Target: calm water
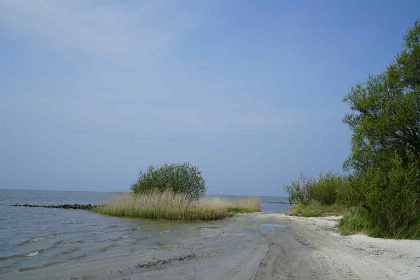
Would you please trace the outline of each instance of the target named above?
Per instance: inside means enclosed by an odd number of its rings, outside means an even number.
[[[187,231],[191,232],[195,228],[200,227],[200,222],[179,222],[160,220],[152,220],[110,217],[82,210],[51,209],[43,208],[11,207],[12,204],[34,204],[41,205],[66,204],[99,204],[105,202],[112,193],[86,192],[30,191],[22,191],[0,190],[0,274],[21,270],[29,270],[41,267],[74,260],[90,258],[99,258],[105,256],[132,253],[142,248],[154,248],[158,246],[171,246]],[[269,202],[287,202],[287,198],[279,197],[262,197],[262,212],[283,212],[289,210],[289,205]]]

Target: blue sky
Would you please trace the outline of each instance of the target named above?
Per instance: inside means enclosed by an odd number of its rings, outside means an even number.
[[[284,195],[282,184],[298,177],[301,172],[312,175],[328,171],[341,172],[343,162],[350,152],[350,132],[341,120],[349,108],[341,101],[352,86],[367,79],[368,74],[382,73],[401,49],[402,37],[420,15],[420,1],[110,1],[16,1],[0,0],[0,188],[109,191],[127,191],[139,171],[152,164],[189,162],[201,168],[210,194],[265,195]]]

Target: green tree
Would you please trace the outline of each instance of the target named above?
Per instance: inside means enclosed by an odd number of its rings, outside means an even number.
[[[351,171],[358,180],[361,186],[364,207],[367,211],[370,221],[376,229],[377,235],[381,232],[403,231],[410,232],[410,228],[418,227],[420,218],[420,82],[420,22],[418,19],[415,24],[404,37],[404,43],[402,52],[396,56],[395,61],[381,74],[369,77],[367,81],[352,88],[344,100],[349,103],[353,112],[345,116],[343,121],[348,124],[353,133],[352,138],[352,151],[350,156],[344,164],[344,168]]]
[[[167,164],[160,166],[149,165],[146,172],[140,171],[138,179],[132,184],[131,189],[134,193],[145,193],[157,190],[164,191],[170,189],[177,193],[184,193],[189,195],[193,199],[197,199],[205,194],[206,189],[205,185],[205,181],[202,176],[201,172],[197,166],[193,166],[189,163],[185,163],[181,164]]]
[[[404,39],[405,43],[403,51],[397,56],[394,63],[390,65],[384,73],[376,76],[370,76],[366,83],[359,84],[352,88],[344,101],[349,103],[353,113],[346,115],[343,121],[348,124],[353,133],[352,140],[352,153],[345,164],[345,168],[364,173],[373,165],[387,159],[395,152],[407,165],[411,152],[416,158],[420,158],[420,21],[417,20],[414,27],[410,29]]]

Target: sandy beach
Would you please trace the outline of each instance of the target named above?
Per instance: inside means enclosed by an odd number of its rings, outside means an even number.
[[[58,264],[29,271],[12,273],[0,276],[0,279],[142,279],[285,279],[420,279],[420,241],[402,240],[390,240],[371,238],[364,235],[340,236],[334,229],[339,217],[309,218],[290,217],[283,214],[274,214],[254,213],[252,214],[242,214],[225,221],[202,223],[195,230],[176,237],[167,245],[134,252],[128,255],[121,255],[95,260],[79,261],[63,264]]]

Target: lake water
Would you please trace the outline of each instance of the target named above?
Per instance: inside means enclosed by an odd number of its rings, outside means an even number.
[[[191,231],[200,227],[201,222],[154,220],[131,218],[110,217],[82,210],[76,210],[41,208],[13,207],[9,205],[18,204],[52,205],[61,204],[101,204],[107,200],[111,193],[89,192],[32,191],[0,190],[0,274],[6,274],[13,271],[23,271],[75,260],[97,258],[135,252],[140,249],[170,246],[187,231]],[[262,212],[286,212],[291,206],[277,202],[288,202],[286,197],[262,197]],[[215,221],[209,223],[219,223]]]

